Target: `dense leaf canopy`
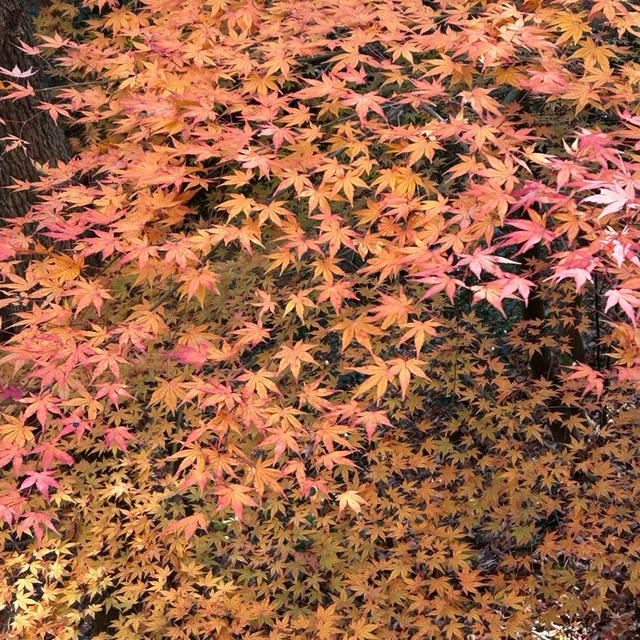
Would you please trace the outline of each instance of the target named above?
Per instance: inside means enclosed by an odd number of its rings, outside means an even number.
[[[88,633],[101,639],[376,640],[533,638],[557,627],[587,630],[589,637],[633,638],[640,590],[640,329],[640,198],[640,11],[625,0],[261,0],[54,0],[40,14],[38,47],[15,43],[50,64],[53,87],[35,92],[27,69],[1,69],[2,99],[16,101],[36,92],[43,113],[64,125],[75,153],[69,161],[41,167],[40,181],[15,185],[39,195],[29,212],[0,226],[0,285],[3,325],[0,353],[0,638],[73,640]]]

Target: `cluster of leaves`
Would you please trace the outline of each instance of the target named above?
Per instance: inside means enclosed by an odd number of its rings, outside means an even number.
[[[69,162],[43,167],[39,182],[15,185],[40,195],[29,213],[0,227],[0,284],[5,312],[0,423],[0,634],[5,638],[196,639],[507,639],[571,620],[630,629],[640,585],[640,410],[637,406],[640,353],[639,306],[640,64],[636,57],[640,14],[625,0],[527,0],[512,3],[482,0],[137,0],[54,0],[41,20],[41,29],[58,28],[25,51],[48,59],[60,78],[57,89],[40,94],[43,116],[69,121],[76,154]],[[34,94],[24,69],[3,69],[3,100]],[[550,353],[555,375],[532,375],[532,358]],[[569,438],[559,443],[551,427],[560,421]],[[534,317],[525,310],[533,297],[545,310]],[[576,335],[585,347],[577,358]]]

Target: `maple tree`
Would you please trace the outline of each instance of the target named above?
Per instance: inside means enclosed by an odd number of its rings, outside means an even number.
[[[12,190],[37,197],[31,208],[0,226],[0,286],[5,338],[0,350],[0,638],[71,638],[412,639],[530,638],[555,626],[580,628],[591,637],[634,637],[638,627],[640,455],[640,274],[638,209],[640,182],[640,12],[626,0],[542,1],[292,0],[52,0],[37,19],[38,39],[22,48],[53,75],[53,90],[37,92],[24,68],[2,85],[2,100],[38,100],[37,109],[65,126],[72,155],[28,178],[16,176]]]

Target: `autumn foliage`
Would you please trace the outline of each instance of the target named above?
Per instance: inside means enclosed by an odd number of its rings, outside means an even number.
[[[75,155],[69,162],[43,166],[39,182],[15,185],[39,196],[26,216],[5,220],[0,230],[0,285],[3,325],[0,352],[0,633],[1,639],[374,640],[533,638],[559,626],[584,630],[590,637],[634,638],[640,592],[640,223],[640,11],[627,0],[273,0],[54,0],[40,16],[38,47],[15,43],[50,65],[53,87],[38,94],[43,113],[65,127]],[[2,100],[19,100],[33,92],[26,69],[1,69]]]

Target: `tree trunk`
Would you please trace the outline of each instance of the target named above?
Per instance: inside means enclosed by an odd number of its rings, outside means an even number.
[[[64,134],[46,111],[36,109],[37,102],[32,96],[14,101],[8,100],[0,101],[0,128],[0,137],[15,136],[27,142],[27,149],[19,148],[0,154],[0,219],[24,215],[33,199],[30,193],[25,191],[16,192],[6,189],[15,180],[37,180],[37,172],[34,162],[54,165],[58,159],[67,160],[69,155]],[[37,70],[36,74],[24,80],[14,79],[8,76],[0,77],[4,81],[29,82],[38,91],[46,86],[43,67],[37,58],[26,54],[18,48],[20,40],[28,44],[33,44],[33,25],[28,0],[0,0],[0,66],[10,70],[16,66],[25,72],[30,66]],[[7,142],[3,140],[0,144],[6,146]]]

